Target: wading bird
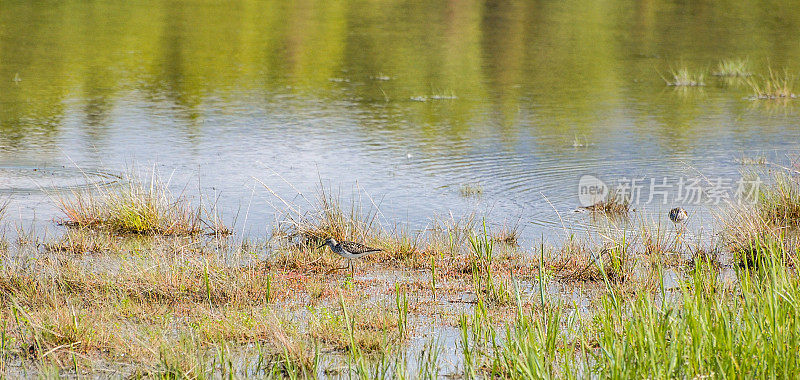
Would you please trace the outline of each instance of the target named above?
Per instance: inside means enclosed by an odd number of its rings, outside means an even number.
[[[678,243],[680,243],[682,233],[685,228],[684,222],[688,219],[688,214],[686,210],[680,207],[677,207],[670,210],[669,215],[670,220],[677,225],[680,225],[680,229],[678,229],[677,233]]]
[[[669,213],[669,217],[672,222],[676,224],[681,224],[688,219],[688,214],[685,209],[684,209],[680,207],[677,207],[672,209]]]
[[[327,238],[318,248],[328,245],[332,251],[342,257],[348,259],[348,266],[351,270],[351,277],[353,277],[353,268],[351,260],[356,258],[360,258],[374,252],[382,251],[382,249],[374,248],[358,243],[346,241],[338,242],[333,238]],[[338,269],[344,269],[343,267]]]

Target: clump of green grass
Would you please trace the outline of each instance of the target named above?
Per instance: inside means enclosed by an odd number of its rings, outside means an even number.
[[[681,69],[670,71],[671,79],[664,78],[664,79],[668,86],[687,87],[704,86],[704,73],[693,73],[688,70],[688,68],[679,68]]]
[[[456,255],[466,245],[473,233],[477,222],[476,213],[471,213],[457,218],[451,214],[447,217],[436,216],[432,219],[431,225],[428,229],[429,234],[427,244],[429,250],[446,253],[452,256]]]
[[[716,71],[711,75],[723,77],[747,77],[752,75],[749,69],[749,63],[747,59],[736,58],[732,59],[726,59],[719,62]]]
[[[781,99],[786,100],[798,97],[794,92],[794,86],[796,82],[796,78],[790,74],[785,69],[782,74],[776,72],[770,67],[768,76],[758,79],[754,77],[749,78],[747,82],[751,88],[753,95],[753,99],[761,99],[765,100],[772,99]]]
[[[633,297],[619,297],[611,288],[595,303],[596,311],[573,310],[567,319],[561,308],[554,308],[538,313],[525,314],[520,306],[514,320],[498,328],[479,304],[472,316],[463,315],[460,322],[465,371],[466,376],[480,375],[505,378],[532,377],[548,378],[573,376],[627,378],[653,377],[662,378],[693,378],[713,376],[734,377],[744,375],[757,378],[795,372],[800,369],[795,347],[800,343],[800,303],[796,302],[800,294],[796,272],[788,268],[780,258],[784,253],[770,249],[760,252],[764,260],[758,270],[736,270],[739,281],[731,291],[717,281],[717,269],[712,265],[696,265],[690,276],[682,278],[675,297],[668,297],[660,293],[639,292]],[[505,339],[496,339],[504,333]]]
[[[724,235],[727,250],[733,254],[736,262],[743,267],[757,266],[760,261],[756,253],[768,250],[779,250],[783,252],[796,252],[800,244],[800,181],[787,170],[783,170],[770,173],[764,181],[753,173],[751,181],[762,184],[756,188],[747,190],[756,192],[753,202],[743,202],[733,207],[722,219],[724,226]]]
[[[762,188],[759,192],[758,199],[756,205],[763,219],[770,223],[780,226],[795,226],[800,225],[800,180],[784,172],[780,172],[772,175],[772,184]]]
[[[309,323],[308,330],[311,337],[336,350],[347,351],[356,350],[369,354],[387,350],[390,345],[396,344],[404,338],[399,334],[406,326],[400,326],[401,321],[398,316],[379,307],[366,305],[354,310],[352,306],[347,307],[348,311],[336,312],[326,309],[315,311]]]
[[[383,236],[377,239],[379,247],[380,245],[386,254],[382,255],[372,255],[368,257],[369,260],[382,261],[391,260],[397,264],[400,264],[409,268],[418,269],[425,267],[429,261],[430,252],[421,248],[419,243],[421,236],[418,234],[413,234],[405,228],[398,228],[390,235]]]
[[[193,207],[188,198],[181,196],[174,196],[163,182],[154,173],[147,182],[134,175],[128,175],[121,186],[99,187],[92,192],[76,192],[56,200],[65,217],[60,223],[72,227],[100,229],[120,234],[170,235],[191,235],[203,232],[201,226],[200,209]]]
[[[472,247],[470,258],[471,272],[476,295],[477,294],[488,302],[495,305],[507,305],[512,302],[511,285],[510,283],[494,275],[494,241],[488,232],[484,222],[484,229],[483,234],[470,237],[471,248]]]
[[[468,183],[460,185],[459,192],[461,196],[466,198],[473,197],[477,197],[483,194],[483,186],[479,183]]]

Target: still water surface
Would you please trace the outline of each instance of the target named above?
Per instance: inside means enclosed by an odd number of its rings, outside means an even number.
[[[793,104],[749,100],[749,87],[741,80],[727,81],[710,75],[722,58],[747,58],[754,74],[766,73],[768,66],[800,73],[800,8],[795,1],[772,1],[756,4],[734,1],[363,1],[341,2],[317,1],[29,1],[3,0],[0,13],[0,197],[13,200],[6,219],[49,226],[58,214],[49,198],[55,189],[82,186],[80,170],[111,175],[155,167],[177,192],[216,198],[225,218],[237,221],[236,231],[259,237],[273,223],[276,198],[258,182],[263,182],[282,197],[299,202],[298,191],[310,196],[321,183],[346,197],[367,194],[379,204],[383,224],[404,223],[422,229],[433,215],[462,215],[476,210],[496,221],[518,224],[530,240],[570,225],[594,224],[588,214],[576,213],[579,178],[588,173],[610,182],[626,178],[663,179],[674,185],[681,178],[701,175],[738,181],[742,156],[782,161],[800,147],[800,122]],[[669,88],[661,77],[680,67],[706,73],[705,87]],[[637,212],[661,215],[679,201],[635,205]],[[480,186],[480,196],[463,197],[462,186]],[[707,205],[687,205],[692,213],[706,214]],[[107,175],[98,174],[89,180],[104,181]]]

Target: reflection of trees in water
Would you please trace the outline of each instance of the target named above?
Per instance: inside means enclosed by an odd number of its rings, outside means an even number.
[[[660,90],[656,71],[681,60],[699,68],[712,66],[720,58],[748,56],[755,62],[797,68],[800,55],[798,37],[785,33],[800,26],[798,4],[775,1],[768,6],[735,2],[692,2],[681,4],[650,0],[630,6],[618,0],[605,2],[477,1],[418,2],[384,1],[330,2],[309,0],[296,2],[242,0],[234,3],[154,1],[121,4],[68,2],[55,6],[32,2],[6,3],[0,17],[0,143],[8,146],[29,145],[26,136],[36,133],[38,139],[54,139],[68,105],[78,102],[92,140],[103,137],[111,112],[122,95],[138,89],[148,102],[173,104],[178,124],[199,133],[209,98],[224,111],[238,100],[273,102],[277,93],[327,101],[344,101],[360,109],[365,129],[401,124],[429,138],[438,135],[455,139],[468,138],[473,128],[488,125],[510,138],[518,134],[521,113],[532,120],[523,121],[541,133],[593,136],[597,124],[625,122],[643,127],[656,123],[662,137],[669,139],[674,128],[691,129],[692,121],[706,111],[706,101]],[[409,98],[442,95],[455,95],[457,99],[411,103]],[[391,80],[374,80],[381,73]],[[719,112],[740,112],[736,107]],[[19,72],[20,82],[11,81]]]

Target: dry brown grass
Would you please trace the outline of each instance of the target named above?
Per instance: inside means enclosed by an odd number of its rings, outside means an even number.
[[[496,242],[507,245],[512,246],[517,246],[519,243],[519,224],[510,225],[508,224],[504,224],[492,232],[492,237]]]
[[[116,251],[77,258],[74,252],[67,250],[50,250],[33,262],[5,257],[0,277],[0,311],[9,323],[2,327],[4,334],[15,342],[8,350],[12,355],[28,360],[55,359],[59,366],[71,368],[76,354],[84,367],[96,361],[125,363],[147,373],[165,371],[152,367],[153,363],[167,364],[164,355],[179,355],[170,348],[179,347],[183,337],[191,336],[194,341],[192,355],[205,355],[219,344],[246,348],[248,344],[259,344],[268,355],[287,358],[302,369],[311,364],[313,342],[301,336],[286,311],[273,312],[272,305],[292,296],[299,278],[270,273],[261,265],[230,266],[219,256],[193,243],[191,239],[173,238],[172,242],[155,242],[151,242],[126,254]],[[192,368],[179,366],[171,369],[185,374],[192,373]]]
[[[77,255],[87,253],[100,253],[108,250],[114,247],[119,247],[119,241],[115,242],[112,236],[106,232],[85,228],[72,228],[66,230],[64,234],[54,242],[48,242],[43,244],[44,249],[55,252],[64,252]]]
[[[309,200],[305,206],[293,204],[283,201],[284,208],[276,209],[282,216],[273,233],[275,237],[308,247],[315,247],[327,238],[331,237],[341,241],[371,242],[383,233],[382,229],[377,220],[378,212],[377,207],[364,207],[362,202],[358,200],[351,202],[348,210],[342,207],[340,196],[334,196],[331,191],[321,186],[314,200]]]
[[[430,257],[434,252],[421,247],[420,239],[422,238],[421,234],[414,234],[404,228],[396,228],[394,232],[390,234],[385,234],[376,240],[376,246],[381,248],[384,252],[379,252],[368,256],[368,260],[391,263],[397,266],[415,269],[421,269],[429,266]]]
[[[731,205],[730,209],[719,218],[723,223],[724,244],[727,251],[733,253],[734,259],[740,266],[747,267],[755,266],[761,252],[777,247],[779,252],[790,253],[796,253],[800,245],[800,180],[792,175],[790,170],[772,171],[768,177],[759,188],[758,195],[754,203],[744,203]],[[792,265],[793,257],[786,256],[787,264]]]
[[[340,257],[330,252],[327,247],[313,248],[302,245],[280,245],[270,247],[272,252],[264,263],[270,268],[287,271],[292,270],[307,273],[323,273],[345,265]]]
[[[613,283],[623,283],[631,278],[636,262],[635,255],[629,243],[622,239],[618,241],[609,241],[600,245],[588,243],[573,236],[557,249],[545,250],[544,262],[546,270],[552,273],[556,278],[567,283],[578,282],[603,282],[607,279]]]
[[[0,199],[0,223],[2,222],[5,216],[10,200],[8,199]]]

